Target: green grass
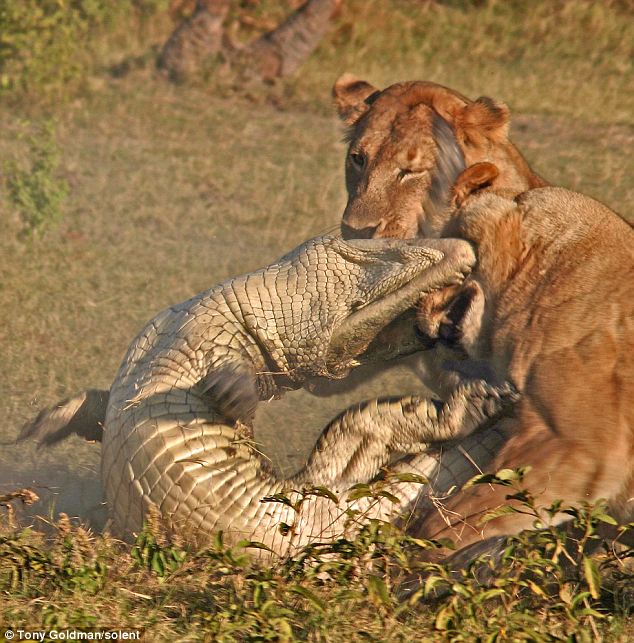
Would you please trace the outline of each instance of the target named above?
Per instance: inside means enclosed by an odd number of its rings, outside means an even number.
[[[229,77],[172,88],[156,76],[151,63],[154,50],[170,30],[169,20],[158,20],[143,30],[118,29],[104,37],[96,34],[76,82],[5,95],[0,106],[1,159],[28,169],[33,153],[21,132],[37,133],[45,122],[53,122],[61,158],[54,175],[71,186],[56,227],[25,239],[24,219],[12,201],[6,174],[0,196],[3,233],[0,237],[0,406],[4,420],[0,428],[0,491],[33,484],[44,499],[33,511],[55,515],[60,509],[102,524],[97,447],[74,441],[48,452],[11,444],[21,426],[42,407],[87,386],[107,387],[132,336],[154,313],[232,275],[260,267],[311,235],[336,228],[345,203],[342,132],[330,103],[330,86],[341,71],[350,70],[380,86],[403,79],[424,78],[447,84],[473,97],[487,94],[508,102],[513,111],[513,138],[540,173],[551,181],[593,195],[634,221],[634,143],[632,73],[634,20],[626,2],[553,1],[480,3],[349,0],[328,39],[297,77],[271,87],[235,91]],[[259,410],[256,435],[273,461],[285,472],[297,466],[327,419],[351,401],[381,393],[415,392],[421,386],[406,367],[399,367],[355,389],[318,399],[302,391]],[[178,629],[203,618],[211,598],[186,593],[185,587],[204,586],[204,572],[190,580],[181,574],[173,592],[140,570],[127,581],[129,592],[151,583],[151,600],[131,596],[116,609],[163,622],[165,604],[186,610]],[[60,600],[68,608],[95,618],[123,580],[110,584],[105,596],[78,606],[70,594]],[[54,604],[25,598],[16,609],[29,623],[43,623]],[[367,602],[355,606],[375,622],[372,636],[380,639],[394,624]],[[251,8],[233,11],[265,16],[267,4],[251,3]],[[352,626],[355,620],[341,608],[322,619],[342,618]],[[117,77],[108,70],[127,61],[131,72]],[[276,431],[283,421],[285,452],[279,452]],[[167,639],[171,620],[158,631]]]
[[[633,609],[634,590],[631,560],[633,553],[607,547],[591,558],[584,555],[584,546],[596,539],[597,525],[609,519],[600,505],[573,510],[565,508],[581,535],[573,539],[552,528],[508,540],[495,566],[486,560],[455,573],[441,565],[420,562],[420,553],[438,545],[405,536],[390,524],[375,520],[369,522],[354,536],[342,537],[333,543],[308,545],[291,558],[277,558],[265,565],[253,563],[244,547],[228,548],[219,533],[206,549],[192,551],[170,538],[155,515],[132,546],[103,535],[95,536],[63,515],[49,527],[49,536],[13,525],[0,530],[0,607],[5,626],[53,628],[134,628],[143,630],[147,640],[220,641],[398,641],[431,640],[628,641],[634,631],[626,617]],[[398,594],[401,580],[421,578],[405,596]],[[523,509],[533,513],[535,505],[528,500]],[[492,578],[486,585],[475,578]]]

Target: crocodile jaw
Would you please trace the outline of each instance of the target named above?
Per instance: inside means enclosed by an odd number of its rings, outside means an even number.
[[[437,262],[426,267],[421,264],[421,269],[409,281],[378,300],[369,303],[349,316],[333,332],[326,358],[327,376],[337,378],[345,376],[351,368],[361,363],[358,357],[372,345],[372,349],[363,356],[363,362],[397,357],[423,349],[424,345],[415,335],[415,325],[411,317],[402,314],[416,304],[422,294],[462,283],[475,264],[476,260],[474,250],[468,242],[455,239],[421,239],[412,241],[412,245],[421,245],[439,251],[443,255]]]

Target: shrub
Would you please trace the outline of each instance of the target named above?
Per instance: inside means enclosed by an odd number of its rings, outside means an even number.
[[[80,79],[95,62],[95,44],[106,32],[113,32],[120,28],[128,29],[131,20],[135,18],[143,20],[165,10],[168,0],[125,0],[114,2],[105,0],[0,0],[0,93],[27,91],[25,92],[61,91],[69,81]]]
[[[63,215],[63,206],[69,192],[69,186],[66,180],[58,175],[59,157],[59,149],[56,139],[54,124],[49,122],[37,128],[33,133],[22,135],[26,142],[28,151],[26,161],[21,163],[14,160],[5,162],[6,185],[10,204],[18,211],[28,235],[43,231],[59,222]]]
[[[567,515],[574,531],[545,526],[505,540],[494,555],[486,556],[462,568],[422,562],[420,553],[438,543],[414,539],[384,521],[370,520],[351,536],[306,546],[291,557],[282,557],[264,566],[247,558],[244,546],[226,546],[221,533],[202,551],[189,550],[171,537],[157,517],[152,515],[135,545],[122,544],[106,536],[94,536],[62,515],[54,525],[55,537],[47,539],[33,531],[0,526],[0,612],[15,626],[72,627],[143,627],[151,640],[198,639],[225,641],[364,640],[389,641],[433,640],[462,641],[550,641],[631,640],[632,589],[631,550],[598,539],[598,526],[613,523],[601,503],[573,508],[557,504],[541,509],[522,487],[521,476],[507,470],[472,482],[507,486],[511,496],[523,498],[514,508],[534,516],[539,523],[547,513]],[[363,485],[352,491],[358,497],[385,497],[382,485]],[[402,576],[419,579],[406,599],[398,588]],[[590,556],[587,545],[600,544],[598,552]]]

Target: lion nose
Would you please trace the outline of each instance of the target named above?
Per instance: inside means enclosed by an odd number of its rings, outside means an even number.
[[[349,225],[344,221],[341,222],[341,234],[344,239],[366,239],[373,238],[380,224],[369,226],[362,228],[356,228]]]

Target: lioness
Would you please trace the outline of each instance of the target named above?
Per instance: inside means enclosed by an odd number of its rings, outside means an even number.
[[[420,322],[426,332],[441,335],[442,319],[473,364],[484,362],[494,376],[512,380],[524,395],[514,418],[503,422],[510,438],[489,467],[491,471],[530,465],[525,483],[541,502],[609,499],[613,513],[621,520],[632,519],[634,510],[634,230],[616,214],[593,199],[559,188],[544,187],[506,137],[491,137],[495,102],[485,101],[476,113],[487,111],[493,116],[478,123],[466,117],[477,105],[462,99],[462,110],[451,114],[442,106],[442,118],[451,124],[450,132],[433,138],[435,112],[456,92],[424,83],[407,83],[394,86],[376,95],[358,80],[355,89],[346,81],[348,102],[337,101],[342,118],[352,126],[347,167],[349,198],[342,225],[344,235],[407,236],[419,233],[435,236],[459,236],[475,243],[480,261],[473,280],[458,293],[450,292],[421,303]],[[483,525],[479,521],[483,514],[507,502],[504,488],[479,486],[461,492],[447,502],[447,514],[429,513],[420,517],[418,528],[425,537],[451,536],[465,546],[483,537],[516,532],[532,526],[532,518],[522,513],[505,514]],[[436,189],[443,148],[463,151],[467,165],[492,161],[495,168],[482,165],[459,176],[455,191],[444,176],[440,190]],[[451,207],[452,198],[463,206]],[[421,132],[422,121],[430,126]],[[349,100],[356,90],[358,100]]]
[[[592,198],[559,188],[544,188],[525,192],[513,200],[487,192],[466,199],[445,231],[473,242],[478,249],[479,265],[474,279],[483,295],[471,295],[463,317],[453,316],[465,340],[462,346],[472,359],[485,360],[496,376],[511,379],[523,394],[514,419],[505,423],[511,437],[490,466],[490,470],[531,466],[524,482],[541,502],[609,499],[614,516],[624,522],[634,517],[634,273],[634,230],[617,215]],[[500,487],[478,486],[462,492],[447,503],[449,519],[436,513],[425,518],[421,528],[428,537],[448,535],[450,524],[460,523],[458,537],[465,545],[481,536],[512,533],[531,526],[532,518],[521,513],[503,516],[480,527],[477,520],[485,513],[505,503],[506,491]]]
[[[346,163],[346,181],[349,198],[343,217],[342,230],[348,237],[393,237],[438,236],[452,197],[452,188],[459,174],[467,167],[482,162],[492,163],[499,173],[489,181],[496,191],[506,190],[516,194],[532,188],[546,186],[546,182],[534,172],[508,137],[510,114],[506,105],[485,97],[471,101],[455,91],[434,83],[421,81],[398,83],[382,91],[345,73],[334,85],[333,94],[339,114],[348,127],[349,148]]]

